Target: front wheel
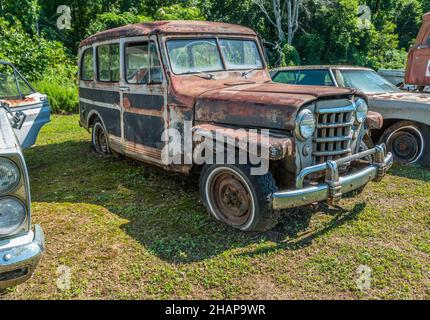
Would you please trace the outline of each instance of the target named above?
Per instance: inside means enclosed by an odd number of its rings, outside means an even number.
[[[389,152],[392,152],[394,157],[395,162],[402,164],[413,164],[417,163],[424,164],[429,161],[429,153],[430,149],[427,143],[430,139],[430,130],[427,126],[409,121],[400,121],[387,129],[383,134],[381,138],[381,142],[385,143]]]
[[[232,227],[243,231],[252,232],[264,232],[274,227],[278,221],[278,216],[271,206],[270,198],[272,194],[278,190],[276,183],[269,171],[266,175],[255,176],[251,175],[251,166],[247,165],[206,165],[203,169],[200,178],[200,191],[202,199],[209,212],[218,220]]]

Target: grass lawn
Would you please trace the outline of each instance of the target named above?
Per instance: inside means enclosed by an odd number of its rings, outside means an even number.
[[[361,299],[430,299],[430,171],[417,167],[395,167],[382,183],[369,185],[363,194],[356,198],[342,200],[341,209],[297,209],[283,216],[281,223],[273,230],[265,234],[245,234],[220,225],[207,214],[199,199],[198,179],[169,173],[134,161],[99,157],[90,151],[90,135],[78,126],[78,116],[54,116],[52,123],[43,128],[36,146],[25,152],[30,172],[33,204],[33,223],[41,224],[46,234],[47,251],[33,278],[26,283],[1,293],[0,299],[159,299]],[[57,289],[57,283],[62,265],[71,269],[71,288],[64,290]],[[371,270],[367,289],[360,290],[358,270]]]

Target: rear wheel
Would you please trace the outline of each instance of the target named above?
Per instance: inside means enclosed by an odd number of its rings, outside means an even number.
[[[401,121],[388,128],[383,134],[381,138],[381,142],[384,142],[387,146],[388,151],[392,152],[394,157],[395,162],[403,164],[426,163],[429,159],[429,147],[427,144],[430,138],[430,131],[428,127],[424,125],[408,121]]]
[[[106,131],[100,119],[98,118],[94,121],[94,125],[92,129],[92,147],[94,151],[98,154],[103,155],[110,155],[111,153],[108,141],[108,136]]]
[[[262,232],[269,230],[277,224],[278,220],[278,216],[271,207],[270,196],[278,190],[275,181],[270,173],[260,176],[254,176],[250,174],[251,167],[247,165],[206,165],[203,170],[200,177],[200,192],[203,201],[210,213],[218,220],[232,227],[240,230],[249,232],[253,231]]]

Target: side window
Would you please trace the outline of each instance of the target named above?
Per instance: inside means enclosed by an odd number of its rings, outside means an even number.
[[[155,44],[151,42],[150,44],[146,43],[136,43],[127,45],[125,49],[126,69],[127,82],[131,84],[158,84],[163,82],[163,75],[161,65],[157,51],[157,48]]]
[[[330,76],[330,74],[328,70],[303,70],[300,72],[300,76],[297,84],[302,85],[306,85],[327,86],[334,86],[334,84]]]
[[[273,81],[275,82],[287,84],[295,85],[297,81],[298,72],[296,71],[282,71],[284,72],[280,72],[274,77]]]
[[[111,45],[102,45],[97,48],[98,80],[102,82],[119,82],[120,78],[120,59],[119,44],[113,44]]]
[[[81,79],[87,81],[93,80],[94,74],[94,65],[93,63],[94,59],[93,54],[93,50],[94,49],[90,48],[85,50],[82,56],[81,67]]]

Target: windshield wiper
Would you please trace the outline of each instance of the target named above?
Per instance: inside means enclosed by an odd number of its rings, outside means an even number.
[[[215,79],[215,75],[207,72],[199,71],[195,72],[191,71],[189,72],[187,72],[201,78],[209,80],[213,80]]]
[[[253,68],[249,70],[242,72],[241,76],[244,77],[245,77],[254,71],[259,69],[260,68],[257,67]]]

